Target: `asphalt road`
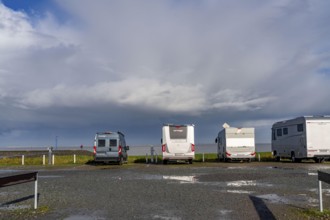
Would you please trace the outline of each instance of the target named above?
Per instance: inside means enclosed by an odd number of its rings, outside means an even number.
[[[39,171],[39,209],[46,209],[45,213],[31,211],[33,204],[34,183],[27,183],[8,187],[0,188],[0,219],[65,219],[69,220],[84,219],[158,219],[162,220],[199,219],[302,219],[301,210],[314,207],[318,209],[317,170],[330,171],[330,164],[269,162],[255,163],[196,163],[192,165],[181,164],[159,165],[131,164],[120,166],[115,165],[99,166],[86,165],[71,167],[18,167],[14,170],[4,169],[0,171],[4,175],[9,175],[14,172],[35,170]],[[330,185],[323,183],[324,208],[330,208]],[[23,210],[26,208],[31,208],[27,215]]]

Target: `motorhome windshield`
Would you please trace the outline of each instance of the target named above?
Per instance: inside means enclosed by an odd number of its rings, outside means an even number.
[[[170,139],[186,139],[187,137],[187,126],[169,126],[170,135]]]

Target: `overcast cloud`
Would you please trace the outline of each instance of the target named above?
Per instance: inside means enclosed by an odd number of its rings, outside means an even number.
[[[326,0],[236,1],[187,1],[163,0],[117,1],[59,0],[55,2],[62,12],[53,12],[47,8],[32,15],[25,10],[14,10],[0,3],[0,146],[42,146],[53,145],[55,136],[59,136],[60,145],[92,145],[94,132],[105,130],[121,130],[126,134],[129,145],[159,143],[162,123],[192,123],[196,125],[196,143],[212,143],[222,124],[226,122],[232,126],[256,127],[256,142],[270,142],[270,127],[275,121],[303,115],[317,115],[330,114],[329,94],[330,62],[330,2]]]

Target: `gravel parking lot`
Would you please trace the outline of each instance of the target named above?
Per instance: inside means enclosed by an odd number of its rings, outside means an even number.
[[[28,183],[1,188],[0,195],[0,218],[17,219],[65,219],[69,220],[84,219],[208,219],[302,219],[301,210],[314,207],[318,209],[317,170],[330,171],[330,164],[298,163],[253,162],[255,163],[196,163],[192,165],[182,164],[157,165],[137,164],[130,164],[122,166],[112,165],[102,165],[94,166],[90,165],[58,167],[25,167],[23,171],[39,170],[39,208],[48,210],[44,213],[31,211],[33,204],[34,183]],[[330,208],[330,186],[323,183],[324,194],[324,208]],[[20,167],[14,170],[4,169],[0,171],[3,176],[22,170]],[[23,208],[30,208],[29,215],[22,213]]]

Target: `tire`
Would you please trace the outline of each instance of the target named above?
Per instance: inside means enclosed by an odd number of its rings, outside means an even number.
[[[192,164],[193,162],[192,158],[191,160],[190,158],[188,161],[189,164]]]
[[[120,159],[118,163],[119,165],[123,165],[123,157],[120,157]]]
[[[316,158],[314,159],[316,163],[322,163],[324,160],[324,158]]]
[[[168,162],[168,160],[163,160],[163,164],[166,165]]]
[[[281,157],[280,156],[276,156],[275,158],[276,162],[280,162],[281,161]]]
[[[295,153],[293,152],[291,152],[291,160],[293,163],[297,161],[295,157]]]

